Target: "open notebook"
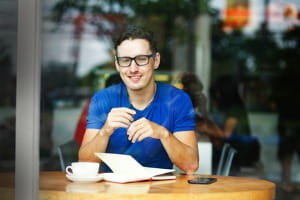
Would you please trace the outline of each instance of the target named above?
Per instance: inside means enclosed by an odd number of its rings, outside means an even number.
[[[141,181],[150,180],[163,180],[174,179],[177,177],[174,175],[163,175],[174,171],[174,169],[167,169],[157,168],[145,167],[138,163],[132,156],[128,155],[121,154],[105,153],[95,153],[99,158],[109,166],[113,173],[104,173],[104,180],[108,181],[121,183]]]

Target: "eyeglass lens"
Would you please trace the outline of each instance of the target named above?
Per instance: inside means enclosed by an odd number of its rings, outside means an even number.
[[[133,58],[129,57],[119,57],[117,58],[118,60],[119,65],[123,67],[127,67],[131,65],[132,60],[134,60],[137,65],[140,66],[147,65],[149,62],[149,58],[152,57],[152,53],[151,55],[139,55]]]

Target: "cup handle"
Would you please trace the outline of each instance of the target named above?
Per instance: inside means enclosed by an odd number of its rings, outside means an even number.
[[[67,166],[65,171],[67,171],[65,172],[69,175],[73,175],[72,168],[72,166]],[[71,171],[70,172],[70,170],[71,170]]]

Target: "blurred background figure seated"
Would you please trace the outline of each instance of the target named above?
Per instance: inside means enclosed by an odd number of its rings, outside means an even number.
[[[198,136],[206,135],[213,144],[213,174],[216,174],[218,169],[219,163],[222,154],[226,149],[228,144],[235,149],[236,153],[232,161],[232,166],[231,175],[237,175],[240,171],[241,167],[256,167],[260,161],[260,144],[257,138],[251,135],[251,130],[249,125],[248,114],[241,95],[239,89],[238,81],[232,75],[223,75],[217,78],[213,83],[210,89],[210,103],[207,99],[203,92],[203,84],[193,72],[183,72],[180,76],[180,83],[179,87],[185,91],[191,98],[196,114],[195,119]],[[224,150],[223,146],[226,142],[225,150]],[[209,111],[208,106],[210,104],[210,111]]]
[[[257,138],[251,135],[251,131],[249,123],[248,114],[246,107],[245,107],[241,93],[239,89],[239,84],[236,78],[228,74],[229,75],[223,75],[217,78],[213,83],[210,89],[210,96],[212,109],[211,114],[213,119],[218,125],[222,131],[224,138],[224,142],[229,143],[237,151],[236,155],[233,160],[232,165],[232,174],[237,175],[241,172],[241,168],[256,168],[256,166],[260,166],[260,144]],[[214,158],[216,163],[219,159],[221,149],[216,149],[217,152],[214,153],[215,157]]]

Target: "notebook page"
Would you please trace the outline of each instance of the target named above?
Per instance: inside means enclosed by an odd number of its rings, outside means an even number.
[[[113,172],[119,175],[121,175],[129,177],[152,177],[147,172],[144,167],[137,162],[132,156],[128,155],[121,154],[105,153],[96,153],[97,156],[104,162],[108,165]]]

